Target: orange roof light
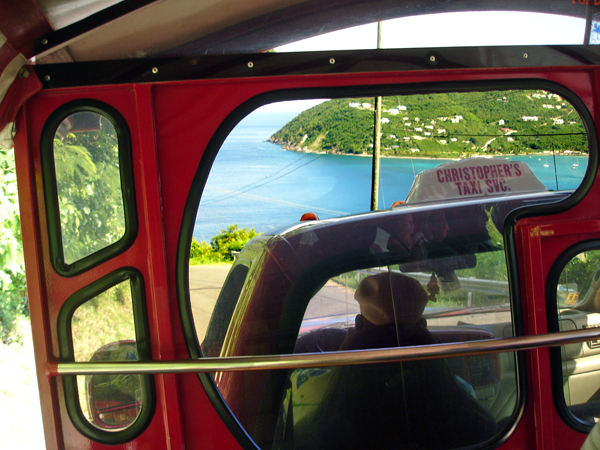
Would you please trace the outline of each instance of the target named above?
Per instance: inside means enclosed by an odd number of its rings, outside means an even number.
[[[307,212],[309,213],[305,213],[301,216],[300,221],[319,220],[318,216],[315,213],[311,212]]]

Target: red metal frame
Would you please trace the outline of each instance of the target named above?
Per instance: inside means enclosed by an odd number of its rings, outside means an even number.
[[[594,119],[596,128],[600,129],[597,98],[600,85],[597,67],[570,68],[450,70],[446,71],[342,75],[300,76],[172,82],[166,83],[44,90],[29,100],[18,117],[18,132],[15,143],[25,257],[37,370],[48,449],[153,448],[220,449],[240,447],[215,410],[194,374],[156,376],[157,406],[150,424],[141,436],[125,445],[109,446],[88,441],[70,423],[62,396],[61,377],[55,376],[58,356],[56,323],[59,309],[68,297],[85,286],[120,267],[131,266],[139,270],[145,280],[153,359],[158,360],[187,359],[188,354],[179,316],[176,288],[176,271],[177,247],[188,194],[205,149],[216,130],[239,105],[257,95],[275,90],[292,89],[458,81],[538,79],[555,82],[573,91],[588,107]],[[92,98],[110,104],[123,115],[130,128],[139,230],[136,240],[124,253],[83,274],[70,278],[63,278],[54,272],[49,262],[45,209],[43,198],[39,142],[43,125],[52,112],[64,103],[80,98]],[[595,184],[580,204],[565,213],[521,220],[515,228],[526,335],[546,332],[545,284],[552,264],[561,253],[578,241],[600,237],[600,184]],[[551,449],[578,448],[586,436],[569,428],[557,414],[552,399],[548,349],[527,352],[527,400],[521,420],[501,449]]]

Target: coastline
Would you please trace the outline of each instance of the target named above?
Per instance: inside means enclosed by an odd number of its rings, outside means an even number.
[[[351,156],[372,158],[372,154],[365,153],[359,154],[334,151],[318,151],[303,147],[293,146],[288,143],[269,138],[266,142],[281,146],[281,150],[318,155],[330,155]],[[539,152],[510,154],[497,153],[493,155],[483,154],[472,154],[469,158],[476,158],[476,157],[489,159],[494,158],[501,158],[523,156],[543,156],[547,157],[558,156],[583,157],[588,158],[589,154],[569,154],[559,153],[555,154],[548,152],[549,153]],[[434,160],[438,160],[457,161],[465,158],[455,157],[437,157],[414,155],[409,156],[391,155],[380,154],[381,158],[411,159]]]

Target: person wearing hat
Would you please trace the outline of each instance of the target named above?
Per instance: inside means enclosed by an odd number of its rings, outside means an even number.
[[[328,449],[333,448],[356,449],[374,448],[381,449],[448,449],[480,444],[493,438],[496,432],[496,423],[487,408],[460,386],[443,359],[357,365],[335,367],[319,411],[314,417],[310,444],[296,448]],[[427,328],[423,313],[428,300],[426,292],[417,280],[397,272],[385,272],[364,278],[359,284],[354,295],[361,309],[355,320],[356,327],[341,345],[340,350],[359,350],[435,344],[435,340]]]
[[[360,314],[355,317],[355,330],[342,345],[340,350],[351,349],[385,348],[398,346],[423,345],[435,343],[431,335],[426,329],[426,321],[422,316],[429,297],[419,282],[415,279],[396,272],[385,272],[366,277],[360,282],[354,295],[360,307]]]

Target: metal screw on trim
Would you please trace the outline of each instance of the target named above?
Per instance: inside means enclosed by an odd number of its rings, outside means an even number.
[[[528,58],[528,54],[526,53],[524,53],[523,56],[523,58],[527,59]]]
[[[334,58],[330,58],[329,61],[330,64],[332,65],[336,63],[335,59]]]
[[[253,68],[254,66],[254,64],[251,60],[250,63],[249,61],[247,65],[248,67],[249,68]]]
[[[41,41],[41,42],[43,45],[47,45],[48,44],[48,40],[45,38],[44,37]]]
[[[45,75],[44,77],[44,81],[50,81],[50,77],[49,75]]]
[[[19,78],[27,78],[30,76],[30,72],[25,66],[21,68],[18,74]]]
[[[159,70],[158,69],[157,67],[153,67],[152,69],[152,73],[155,74],[157,74]]]

